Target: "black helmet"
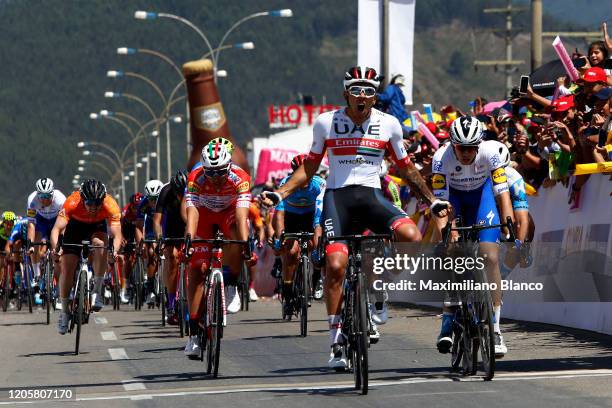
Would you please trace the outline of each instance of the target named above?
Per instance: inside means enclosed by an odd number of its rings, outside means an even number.
[[[106,188],[103,183],[97,180],[93,179],[87,179],[81,184],[80,193],[83,200],[88,201],[95,201],[98,205],[102,203],[106,195]]]
[[[170,182],[173,189],[177,194],[183,194],[185,190],[187,183],[187,175],[185,171],[179,170],[172,178]]]

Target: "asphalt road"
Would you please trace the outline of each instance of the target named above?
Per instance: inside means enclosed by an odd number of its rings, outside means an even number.
[[[449,357],[438,353],[433,344],[440,322],[435,310],[412,308],[393,308],[388,324],[381,326],[383,338],[370,349],[370,371],[371,385],[369,395],[362,396],[352,389],[353,375],[327,370],[328,334],[323,305],[317,302],[312,306],[309,337],[298,337],[298,323],[280,321],[280,304],[273,300],[253,303],[250,311],[230,316],[223,340],[219,379],[213,379],[205,374],[205,363],[185,359],[182,350],[186,340],[178,338],[178,328],[160,325],[158,310],[134,311],[130,308],[116,312],[106,309],[96,314],[84,328],[80,356],[73,356],[74,335],[59,336],[56,331],[56,314],[51,326],[44,325],[44,311],[0,313],[0,333],[2,356],[0,363],[0,405],[23,405],[117,407],[184,407],[196,405],[210,407],[305,407],[318,406],[343,407],[472,407],[476,406],[507,407],[612,407],[612,337],[589,332],[544,325],[504,320],[502,327],[509,350],[508,356],[498,362],[494,380],[486,383],[479,377],[466,378],[449,371]],[[73,399],[64,401],[10,399],[12,390],[35,389],[71,390]]]

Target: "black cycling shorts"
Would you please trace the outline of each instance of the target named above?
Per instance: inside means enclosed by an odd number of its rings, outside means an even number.
[[[91,241],[93,234],[100,232],[106,234],[107,232],[107,224],[105,220],[97,223],[86,223],[71,219],[68,223],[64,232],[63,244],[80,244],[84,241]],[[81,248],[70,246],[64,246],[63,250],[65,254],[73,254],[79,256],[81,255]]]
[[[310,232],[314,231],[313,224],[314,216],[314,212],[302,214],[293,213],[285,211],[284,222],[285,232],[289,233]]]
[[[358,234],[362,234],[366,229],[378,234],[390,233],[393,226],[400,220],[412,223],[405,212],[397,208],[388,200],[384,196],[381,189],[362,186],[349,186],[338,189],[326,189],[323,200],[323,212],[322,216],[324,233],[328,241],[332,241],[334,236]]]

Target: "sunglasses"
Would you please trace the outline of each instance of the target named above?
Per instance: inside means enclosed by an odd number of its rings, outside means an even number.
[[[472,146],[456,145],[456,147],[459,151],[466,152],[473,152],[478,150],[478,146]]]
[[[353,96],[360,96],[362,92],[367,97],[373,97],[376,93],[376,89],[372,87],[358,86],[353,86],[348,89],[349,94]]]
[[[229,170],[229,166],[225,168],[219,169],[205,169],[203,174],[207,177],[214,177],[223,176],[227,174]]]

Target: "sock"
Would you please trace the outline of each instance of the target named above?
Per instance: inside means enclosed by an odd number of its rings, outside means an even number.
[[[33,265],[34,276],[35,278],[39,278],[41,273],[40,266],[40,262],[39,262],[31,264]]]
[[[61,298],[60,300],[62,307],[62,312],[67,312],[69,308],[69,299],[67,298]]]
[[[155,285],[154,287],[155,282],[154,277],[152,277],[147,279],[147,290],[149,293],[153,293],[154,291]]]
[[[342,334],[341,332],[342,328],[341,315],[328,315],[329,328],[330,332],[330,345],[338,343],[343,343]]]
[[[499,333],[501,332],[500,329],[499,325],[501,312],[501,306],[494,306],[493,309],[494,330],[494,332]]]
[[[168,309],[173,310],[175,306],[176,294],[177,293],[169,293],[168,296]]]
[[[104,277],[102,276],[94,276],[94,289],[93,293],[98,294],[98,295],[101,294],[101,290]]]
[[[292,292],[292,287],[293,283],[292,281],[286,282],[288,281],[283,281],[283,293],[282,291],[283,297],[287,298],[291,296]]]

